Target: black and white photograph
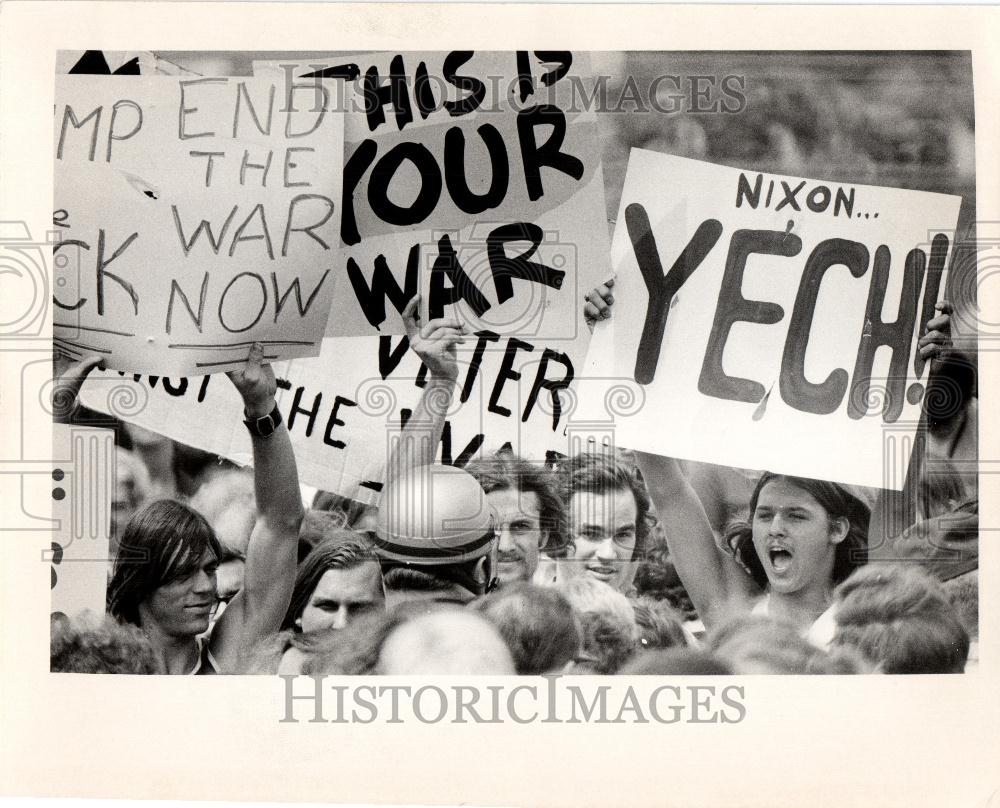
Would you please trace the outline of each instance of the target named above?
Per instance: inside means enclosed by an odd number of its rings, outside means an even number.
[[[52,670],[78,672],[403,674],[960,673],[977,663],[978,525],[975,261],[975,114],[968,52],[772,53],[382,52],[367,54],[62,52],[56,81],[53,338],[57,426],[113,429],[106,591],[91,567],[82,593],[65,559],[53,572]],[[60,607],[64,586],[70,603],[92,596],[87,617]]]
[[[947,775],[934,769],[934,724],[983,756],[998,745],[983,695],[996,668],[996,573],[989,503],[996,443],[987,384],[998,316],[989,283],[1000,253],[998,66],[984,46],[999,17],[957,8],[955,30],[932,30],[948,8],[784,9],[684,7],[659,47],[650,33],[671,11],[631,6],[404,6],[362,9],[325,42],[308,21],[337,21],[337,4],[99,4],[73,37],[44,33],[47,70],[15,89],[9,65],[40,63],[7,27],[3,163],[7,179],[0,225],[0,353],[7,459],[0,462],[10,579],[33,590],[29,601],[3,595],[3,633],[30,643],[2,667],[27,665],[52,699],[45,709],[11,706],[16,725],[48,713],[103,740],[63,764],[75,787],[17,786],[12,793],[62,796],[560,805],[794,805],[831,799],[832,775],[808,778],[819,762],[845,753],[842,732],[861,733],[843,804],[943,804]],[[170,763],[191,709],[190,731],[213,725],[228,768],[216,783],[187,747]],[[565,747],[582,771],[529,765],[529,755],[556,754],[562,739],[589,746],[601,737],[625,785],[599,775],[596,752]],[[363,782],[412,745],[466,769],[451,782],[414,758],[370,792]],[[346,746],[340,787],[325,791],[295,751],[304,743],[322,757]],[[500,737],[513,746],[509,784],[494,770],[476,794],[474,754],[495,754]],[[684,749],[665,771],[695,778],[666,793],[638,774],[674,745]],[[129,775],[113,786],[82,762],[120,743]],[[753,746],[774,758],[740,784],[721,770]],[[896,784],[911,752],[913,780],[896,794],[874,794],[882,754]],[[962,782],[960,805],[993,805],[985,773]],[[16,753],[25,777],[54,724]],[[923,34],[874,36],[879,13]],[[18,203],[33,174],[16,157],[30,146],[42,182]],[[558,11],[580,13],[576,37],[555,26]],[[501,23],[527,23],[524,47]],[[815,761],[797,769],[815,732]],[[768,792],[759,783],[795,768]],[[463,37],[463,20],[489,27]]]

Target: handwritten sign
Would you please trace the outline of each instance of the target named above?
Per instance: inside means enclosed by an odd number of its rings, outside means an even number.
[[[301,482],[356,499],[365,482],[380,481],[395,438],[418,402],[427,377],[417,357],[407,349],[405,338],[380,338],[340,338],[324,340],[322,357],[275,363],[278,380],[277,402],[292,439]],[[507,443],[520,455],[544,460],[546,450],[565,450],[565,429],[571,405],[564,398],[574,378],[574,363],[566,354],[530,341],[482,333],[462,359],[453,405],[448,411],[439,455],[442,461],[462,465],[481,451],[492,451]],[[95,371],[80,392],[85,405],[243,464],[252,461],[250,438],[241,421],[242,404],[235,389],[224,376],[186,377],[138,376],[111,371]]]
[[[476,330],[571,341],[577,333],[579,303],[595,274],[606,271],[608,250],[596,114],[585,107],[592,93],[587,56],[570,52],[511,53],[456,51],[441,53],[386,53],[254,63],[255,74],[294,84],[337,76],[356,90],[346,119],[341,271],[347,278],[335,290],[335,316],[330,319],[327,337],[403,334],[399,313],[417,290],[423,291],[427,318],[456,314]]]
[[[69,355],[104,354],[109,367],[154,373],[215,372],[244,362],[251,341],[261,341],[271,359],[317,355],[333,297],[339,238],[344,116],[334,108],[334,96],[309,85],[310,109],[292,110],[295,86],[263,79],[165,77],[159,76],[107,77],[57,75],[54,132],[55,174],[55,227],[62,239],[55,247],[54,343]]]
[[[537,458],[564,447],[572,386],[585,357],[590,335],[583,318],[583,295],[608,275],[610,250],[594,112],[586,112],[587,65],[577,54],[459,53],[389,54],[254,64],[260,79],[299,87],[316,81],[301,74],[318,73],[326,87],[358,82],[361,102],[346,113],[343,248],[333,310],[319,357],[274,363],[279,382],[278,404],[291,435],[303,482],[352,497],[365,482],[380,477],[394,437],[419,400],[427,375],[402,334],[399,312],[416,289],[424,290],[424,317],[457,314],[470,324],[472,334],[458,352],[461,371],[442,442],[441,458],[454,463],[508,443],[521,455]],[[83,389],[83,402],[187,443],[246,463],[250,458],[250,443],[238,417],[240,403],[226,378],[175,375],[134,377],[96,373]],[[435,186],[435,172],[441,172],[440,194],[421,220],[406,224],[372,212],[385,209],[382,197],[415,211],[415,199]],[[294,96],[301,112],[312,111],[310,91],[303,89]],[[500,183],[500,147],[507,156],[505,185]],[[441,244],[450,244],[454,256],[442,262]],[[365,86],[379,103],[365,108]],[[481,209],[470,208],[479,197],[493,201]],[[132,409],[117,406],[122,399],[142,403]]]
[[[733,466],[771,470],[867,486],[900,488],[903,479],[885,467],[890,443],[912,442],[929,371],[915,344],[943,291],[960,198],[945,195],[762,174],[638,150],[632,150],[611,253],[616,271],[617,316],[596,331],[585,375],[627,381],[644,403],[615,423],[619,444],[673,456]]]

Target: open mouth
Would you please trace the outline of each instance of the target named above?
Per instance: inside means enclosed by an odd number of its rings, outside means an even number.
[[[601,578],[606,578],[614,576],[616,572],[615,567],[603,565],[597,565],[593,566],[588,566],[586,571],[595,576]]]
[[[792,560],[792,554],[786,549],[779,547],[773,547],[768,550],[768,556],[772,569],[779,574],[787,571],[791,564]]]

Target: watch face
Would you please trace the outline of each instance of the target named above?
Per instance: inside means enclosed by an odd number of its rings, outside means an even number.
[[[271,436],[276,431],[277,423],[270,414],[256,419],[248,420],[244,422],[251,433],[264,438]]]

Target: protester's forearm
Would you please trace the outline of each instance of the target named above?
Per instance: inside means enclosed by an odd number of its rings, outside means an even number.
[[[272,435],[266,438],[252,436],[255,489],[258,518],[266,522],[271,529],[297,533],[304,514],[295,458],[289,434],[285,425],[281,424]],[[263,417],[274,409],[274,398],[265,401],[246,403],[245,410],[247,416],[253,418]]]
[[[418,405],[402,430],[390,457],[387,475],[388,480],[394,479],[410,469],[420,466],[433,464],[436,460],[448,409],[454,396],[455,380],[443,377],[431,376],[423,390]]]
[[[715,537],[701,501],[683,474],[678,462],[671,458],[637,452],[635,456],[665,532],[672,561],[700,617],[706,625],[713,623],[725,608],[729,599],[722,556],[715,543]]]

